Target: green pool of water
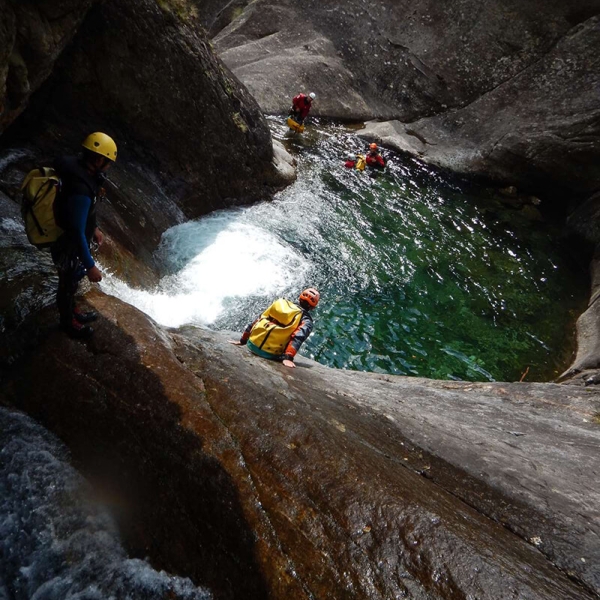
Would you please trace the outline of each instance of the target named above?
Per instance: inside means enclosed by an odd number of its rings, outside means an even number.
[[[315,128],[302,138],[291,136],[274,120],[273,131],[299,162],[299,182],[282,193],[281,202],[296,200],[273,220],[264,220],[267,226],[305,255],[314,267],[305,283],[317,286],[324,300],[315,313],[316,327],[303,352],[319,361],[334,367],[446,379],[481,380],[518,380],[528,368],[527,380],[550,380],[568,365],[573,350],[574,320],[582,309],[587,291],[586,275],[558,240],[559,231],[541,220],[535,206],[508,207],[498,192],[439,173],[416,161],[387,152],[389,167],[375,178],[343,167],[343,158],[350,151],[364,150],[366,144],[342,127]]]

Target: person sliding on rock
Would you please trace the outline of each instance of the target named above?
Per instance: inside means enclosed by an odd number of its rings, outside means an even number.
[[[283,365],[291,368],[295,367],[293,360],[299,349],[309,336],[313,328],[313,320],[310,311],[316,307],[320,298],[319,292],[313,288],[307,288],[300,294],[298,302],[299,306],[283,298],[276,299],[260,317],[246,327],[239,341],[231,340],[233,345],[246,345],[254,354],[268,359],[282,361]]]
[[[304,120],[308,115],[312,105],[312,101],[316,98],[316,93],[311,92],[308,96],[302,93],[299,94],[292,99],[292,106],[290,110],[289,115],[294,121],[300,125],[302,125]]]
[[[54,203],[54,213],[57,224],[64,232],[51,247],[51,256],[58,271],[59,281],[56,299],[60,316],[60,327],[70,336],[76,338],[86,338],[93,334],[93,329],[86,324],[98,318],[95,312],[81,312],[75,306],[75,296],[80,281],[86,275],[91,282],[99,282],[102,278],[102,273],[95,264],[90,251],[90,244],[93,239],[100,247],[104,236],[96,224],[96,201],[105,177],[105,173],[117,158],[117,148],[113,139],[104,133],[97,132],[89,135],[82,143],[83,151],[79,157],[66,156],[56,159],[54,166],[61,180],[61,188]]]
[[[366,165],[370,167],[375,168],[383,169],[385,166],[385,160],[378,151],[378,147],[376,143],[371,143],[369,146],[369,150],[366,156]]]

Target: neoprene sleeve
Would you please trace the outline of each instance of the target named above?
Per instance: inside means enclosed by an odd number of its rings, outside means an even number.
[[[66,202],[66,215],[67,221],[66,225],[76,238],[79,248],[79,253],[80,259],[87,271],[91,269],[95,264],[90,252],[89,244],[86,235],[86,227],[89,210],[92,204],[91,198],[84,195],[73,195],[68,198]]]

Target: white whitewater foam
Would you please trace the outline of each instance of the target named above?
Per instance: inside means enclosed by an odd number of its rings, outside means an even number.
[[[23,414],[0,408],[0,599],[23,600],[161,600],[165,598],[176,600],[209,600],[213,596],[205,589],[196,587],[190,580],[153,569],[146,561],[128,558],[120,542],[115,523],[107,511],[89,499],[85,480],[71,467],[66,449],[54,436]]]
[[[165,326],[176,327],[186,324],[212,324],[222,313],[227,300],[252,296],[275,296],[294,286],[300,287],[310,264],[295,249],[270,232],[246,220],[243,211],[222,211],[198,221],[189,222],[171,229],[164,234],[159,251],[172,267],[181,267],[177,272],[162,279],[157,289],[150,291],[133,289],[115,277],[108,275],[101,285],[103,290],[135,306]]]

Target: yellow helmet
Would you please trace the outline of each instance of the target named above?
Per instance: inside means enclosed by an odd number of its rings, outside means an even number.
[[[113,139],[109,136],[101,132],[95,132],[86,137],[82,144],[83,147],[90,151],[105,157],[114,162],[117,157],[117,147]]]

